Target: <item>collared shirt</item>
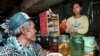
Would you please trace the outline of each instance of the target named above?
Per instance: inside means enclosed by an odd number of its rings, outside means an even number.
[[[13,36],[9,38],[8,37],[7,44],[6,43],[5,47],[3,47],[0,53],[0,56],[44,56],[43,53],[41,46],[35,43],[30,44],[29,47],[23,47],[23,45],[16,39],[17,38]]]

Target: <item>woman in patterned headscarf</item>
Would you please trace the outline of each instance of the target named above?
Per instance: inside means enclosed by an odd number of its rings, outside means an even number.
[[[4,48],[3,46],[1,53],[0,51],[0,56],[44,56],[43,53],[41,46],[33,42],[36,40],[35,37],[36,39],[35,34],[36,32],[35,25],[30,19],[29,21],[30,18],[27,14],[22,12],[19,12],[17,13],[11,17],[9,22],[8,23],[10,33],[11,31],[10,35],[11,35],[7,40],[7,44],[6,44]]]

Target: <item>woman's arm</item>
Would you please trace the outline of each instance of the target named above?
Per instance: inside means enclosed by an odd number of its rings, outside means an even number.
[[[77,30],[77,33],[82,34],[86,34],[88,32],[89,24],[88,17],[84,16],[83,19],[84,19],[83,22],[82,27]]]
[[[78,32],[73,28],[71,26],[72,21],[71,23],[72,20],[72,17],[71,17],[67,19],[66,23],[67,27],[65,31],[67,33],[71,33]]]

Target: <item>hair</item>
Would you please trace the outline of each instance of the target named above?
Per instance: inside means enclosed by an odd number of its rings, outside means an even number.
[[[19,27],[14,31],[13,32],[16,37],[20,36],[21,33],[20,28],[25,28],[23,29],[29,30],[30,29],[30,25],[28,24],[32,21],[28,21],[26,22]]]
[[[74,0],[71,5],[72,10],[74,8],[72,7],[76,4],[77,4],[81,7],[83,7],[82,2],[78,0]]]

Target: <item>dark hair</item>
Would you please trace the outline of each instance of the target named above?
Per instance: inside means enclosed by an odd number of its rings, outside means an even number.
[[[81,7],[83,7],[82,2],[78,0],[74,0],[72,3],[71,7],[72,9],[74,5],[77,4]]]

